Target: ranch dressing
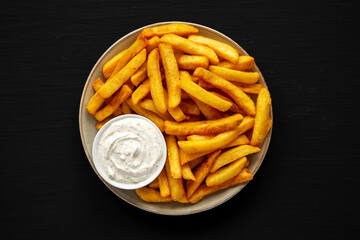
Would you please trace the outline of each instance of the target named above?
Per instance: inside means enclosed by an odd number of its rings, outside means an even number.
[[[164,151],[161,146],[162,136],[158,130],[148,122],[142,119],[128,117],[111,123],[105,131],[99,140],[98,151],[98,159],[103,169],[109,178],[117,182],[134,184],[142,181],[148,178],[157,168],[164,153]]]

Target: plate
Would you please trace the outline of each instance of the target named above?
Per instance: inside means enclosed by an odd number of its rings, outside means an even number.
[[[202,212],[216,207],[230,199],[242,190],[248,183],[239,184],[207,196],[195,204],[185,204],[176,202],[164,203],[150,203],[142,201],[133,190],[125,190],[119,189],[108,184],[104,181],[96,170],[92,158],[92,147],[95,136],[97,132],[96,124],[97,122],[95,118],[87,112],[86,105],[93,95],[94,91],[91,84],[99,77],[104,78],[102,72],[102,66],[114,56],[118,53],[127,48],[133,43],[144,28],[177,22],[161,22],[142,27],[129,33],[114,43],[98,60],[91,71],[84,86],[81,98],[79,110],[79,126],[81,139],[85,153],[91,166],[103,183],[116,195],[123,200],[132,205],[141,209],[158,214],[169,215],[187,215]],[[248,55],[246,51],[239,45],[231,39],[223,34],[215,30],[205,26],[193,23],[183,22],[193,26],[199,29],[199,34],[229,44],[239,51],[240,55]],[[254,176],[262,163],[267,151],[270,142],[272,130],[272,128],[261,146],[261,151],[248,157],[250,163],[249,168]],[[267,88],[266,83],[257,65],[250,70],[260,72],[260,83]],[[271,109],[270,117],[273,119],[272,108]]]

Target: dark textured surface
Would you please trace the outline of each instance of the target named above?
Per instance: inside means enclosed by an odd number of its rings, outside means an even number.
[[[209,238],[214,237],[241,239],[359,239],[359,167],[359,82],[359,12],[356,2],[328,1],[195,1],[189,2],[171,1],[161,4],[150,1],[131,1],[124,3],[113,1],[90,2],[86,1],[41,2],[25,1],[12,1],[1,4],[1,62],[2,75],[0,91],[1,112],[0,221],[0,239],[30,238],[45,239],[81,238],[86,239],[145,239],[152,236],[161,239]],[[91,69],[103,52],[121,36],[143,25],[170,20],[187,21],[202,24],[223,32],[241,45],[250,55],[254,56],[267,82],[272,95],[274,112],[274,126],[271,144],[264,162],[253,181],[233,199],[210,211],[190,216],[170,217],[148,213],[131,206],[114,195],[97,177],[90,166],[82,148],[78,126],[78,110],[82,88]]]

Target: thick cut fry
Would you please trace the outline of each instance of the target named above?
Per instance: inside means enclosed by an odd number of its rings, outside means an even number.
[[[126,101],[121,104],[121,109],[124,115],[125,114],[132,114],[132,112],[129,106]]]
[[[247,182],[253,179],[253,176],[249,169],[245,168],[237,175],[237,176],[232,179],[229,180],[220,185],[212,187],[208,187],[205,183],[200,186],[196,191],[189,199],[190,204],[191,203],[196,203],[206,196],[222,189],[224,189],[234,185],[242,183]]]
[[[191,98],[195,103],[198,107],[200,111],[205,117],[208,120],[213,120],[222,118],[222,114],[217,110],[209,105],[204,103],[197,99],[191,96],[190,96]]]
[[[145,98],[150,92],[150,83],[149,79],[145,81],[133,92],[133,93],[131,97],[132,101],[134,105],[138,104],[141,100]]]
[[[179,152],[178,146],[176,141],[176,137],[174,136],[169,135],[165,135],[165,139],[166,141],[168,158],[170,166],[170,173],[173,178],[181,178],[181,168]]]
[[[163,198],[164,197],[170,196],[170,188],[166,172],[166,168],[164,167],[158,177],[158,179],[160,194]]]
[[[180,71],[181,89],[182,89],[190,95],[207,104],[215,108],[220,111],[224,112],[228,110],[229,110],[232,105],[230,102],[224,100],[213,94],[202,88],[191,80],[191,77],[189,73],[185,71]]]
[[[162,85],[162,82],[160,68],[160,57],[159,50],[160,49],[156,48],[149,54],[147,64],[147,71],[150,83],[150,92],[154,103],[156,108],[161,114],[165,114],[167,110],[167,104],[165,100],[164,89]]]
[[[238,62],[239,63],[234,64],[228,61],[223,61],[218,64],[219,67],[223,67],[238,70],[242,70],[242,71],[251,69],[254,66],[255,62],[254,58],[250,56],[240,56]]]
[[[209,71],[227,80],[246,84],[254,84],[259,80],[260,76],[261,75],[257,72],[248,72],[230,69],[216,66],[209,66]]]
[[[200,44],[207,46],[214,50],[217,55],[235,64],[237,63],[239,58],[239,54],[237,50],[229,45],[219,41],[212,39],[199,35],[189,35],[188,39],[197,43]]]
[[[96,127],[99,131],[105,124],[106,123],[112,119],[114,117],[110,117],[106,119],[105,119],[102,121],[97,123]]]
[[[111,74],[109,78],[110,79],[118,73],[130,60],[140,52],[143,50],[147,50],[145,49],[143,49],[147,46],[148,42],[147,39],[140,35],[137,38],[137,39],[129,48],[124,51],[124,55],[120,58]]]
[[[230,109],[229,110],[235,113],[239,113],[243,115],[244,115],[243,109],[242,111],[232,100],[217,92],[211,91],[209,91],[213,94],[231,103],[232,105]]]
[[[183,178],[187,180],[195,180],[195,178],[191,170],[189,163],[187,163],[181,166],[182,174]]]
[[[105,97],[104,99],[97,91],[92,97],[88,103],[86,107],[87,111],[91,114],[94,115],[96,112],[102,105],[105,101]]]
[[[188,118],[180,108],[178,105],[177,107],[173,108],[168,108],[168,112],[175,121],[180,122]],[[168,102],[168,94],[166,90],[164,89],[165,102]]]
[[[180,104],[179,105],[180,108],[184,113],[192,115],[200,115],[200,111],[198,107],[193,101],[189,100],[182,100]]]
[[[207,57],[203,56],[190,55],[182,54],[176,58],[178,65],[178,66],[180,69],[189,70],[194,70],[198,67],[208,68],[209,64],[209,61]]]
[[[174,49],[176,49],[192,55],[197,55],[204,56],[208,58],[210,63],[216,65],[220,62],[216,54],[212,49],[208,47],[194,42],[185,38],[172,34],[167,34],[163,36],[162,36],[160,40],[160,42],[168,43],[172,45]]]
[[[262,88],[258,95],[256,107],[256,111],[254,127],[251,141],[251,145],[256,146],[260,146],[264,140],[267,134],[268,130],[269,116],[271,105],[271,99],[269,91],[265,88]]]
[[[194,169],[196,167],[205,160],[206,156],[202,156],[200,157],[199,157],[189,162],[189,165],[190,169]]]
[[[147,28],[145,28],[142,32],[142,36],[143,34],[146,38],[150,38],[154,36],[162,36],[166,34],[172,33],[181,36],[188,36],[192,34],[196,34],[199,32],[198,29],[190,25],[183,23],[171,23],[173,24],[168,24]]]
[[[157,36],[156,36],[152,37],[152,38],[148,40],[148,47],[147,45],[146,49],[149,54],[153,49],[157,48],[160,41],[160,38]]]
[[[174,178],[171,174],[169,159],[167,159],[165,164],[168,181],[170,189],[171,198],[176,201],[179,201],[185,194],[185,192],[183,180],[182,178]]]
[[[117,65],[117,64],[121,58],[122,59],[127,51],[127,49],[124,50],[116,55],[106,63],[104,64],[103,69],[103,74],[106,79],[108,79]]]
[[[226,148],[242,145],[246,145],[250,144],[250,141],[247,136],[243,134],[244,135],[241,135],[233,141],[224,147],[225,148]]]
[[[115,94],[110,103],[100,110],[96,112],[94,116],[98,121],[102,121],[103,120],[109,116],[114,113],[114,111],[118,109],[121,103],[122,103],[131,95],[132,91],[130,87],[126,85],[125,85]]]
[[[203,181],[209,173],[210,169],[214,162],[221,152],[221,150],[219,150],[217,151],[212,153],[208,155],[207,159],[196,168],[194,172],[195,180],[196,181],[189,181],[186,183],[187,197],[189,198],[195,191]]]
[[[133,104],[131,99],[127,99],[126,101],[129,106],[132,110],[138,114],[147,118],[151,120],[160,130],[162,133],[164,130],[164,120],[156,114],[147,110],[146,110],[139,106]]]
[[[180,103],[181,99],[181,95],[180,80],[179,72],[175,56],[174,55],[172,47],[170,44],[163,43],[159,43],[159,50],[161,57],[161,59],[165,73],[165,76],[168,94],[168,108],[173,108],[177,107]]]
[[[160,113],[157,108],[156,108],[154,103],[152,99],[144,99],[140,104],[141,107],[145,109],[155,113],[163,119],[172,121],[173,119],[169,113],[167,112],[164,114]]]
[[[253,94],[258,94],[263,87],[262,84],[244,84],[233,82],[233,84],[240,88],[243,92]]]
[[[169,196],[170,197],[162,197],[160,194],[160,192],[154,189],[147,187],[144,187],[140,188],[135,190],[135,191],[138,196],[144,201],[149,202],[171,202],[172,200],[173,199]]]
[[[199,135],[193,134],[195,135],[191,135],[187,136],[187,140],[190,141],[202,140],[209,139],[216,136],[217,135]],[[183,141],[185,141],[184,139]]]
[[[207,176],[206,181],[206,185],[210,187],[219,185],[225,182],[238,175],[245,166],[247,162],[247,158],[243,157],[218,170],[215,172]]]
[[[192,153],[187,153],[183,151],[180,148],[179,150],[180,156],[180,160],[182,165],[186,164],[186,163],[191,161],[200,157],[203,157],[209,153],[212,153],[210,152],[198,153],[190,154]]]
[[[149,184],[148,185],[149,188],[155,189],[159,189],[159,182],[157,177],[156,179],[155,179]]]
[[[104,84],[104,83],[101,78],[99,78],[95,80],[92,85],[94,90],[95,90],[96,93]]]
[[[203,80],[213,85],[221,90],[230,96],[235,102],[240,107],[247,113],[252,116],[255,115],[255,105],[252,99],[239,88],[233,84],[226,80],[214,74],[203,68],[197,68],[194,73],[193,75],[198,77]]]
[[[137,70],[145,61],[146,59],[146,50],[144,49],[137,55],[127,64],[114,76],[106,81],[105,83],[98,92],[102,97],[107,98],[109,97],[121,87]]]
[[[147,61],[145,61],[143,65],[132,75],[130,79],[131,83],[135,86],[137,86],[147,78]]]
[[[225,131],[229,131],[235,128],[239,125],[243,118],[241,114],[234,114],[234,115],[227,117],[215,120],[209,120],[193,122],[185,122],[179,123],[171,121],[165,121],[165,132],[170,135],[188,135],[195,134],[206,135],[217,134]]]
[[[241,145],[239,146],[231,149],[227,151],[222,153],[216,160],[211,168],[211,173],[215,172],[218,169],[225,165],[234,161],[238,159],[246,156],[250,154],[255,153],[260,151],[260,148],[249,145]]]

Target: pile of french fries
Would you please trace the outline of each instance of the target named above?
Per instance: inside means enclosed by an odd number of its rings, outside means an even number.
[[[198,28],[182,23],[174,23],[144,29],[131,46],[115,56],[103,66],[103,74],[105,81],[100,78],[93,82],[95,93],[87,105],[87,111],[96,118],[98,130],[113,117],[123,114],[139,114],[151,120],[164,133],[168,154],[165,167],[155,181],[145,187],[135,190],[140,199],[149,202],[166,202],[175,201],[183,203],[195,203],[212,193],[225,188],[252,180],[253,175],[248,168],[249,162],[248,155],[258,152],[272,125],[270,117],[271,100],[269,91],[258,83],[260,73],[249,70],[254,66],[254,58],[249,56],[240,56],[237,50],[227,44],[199,35]]]

